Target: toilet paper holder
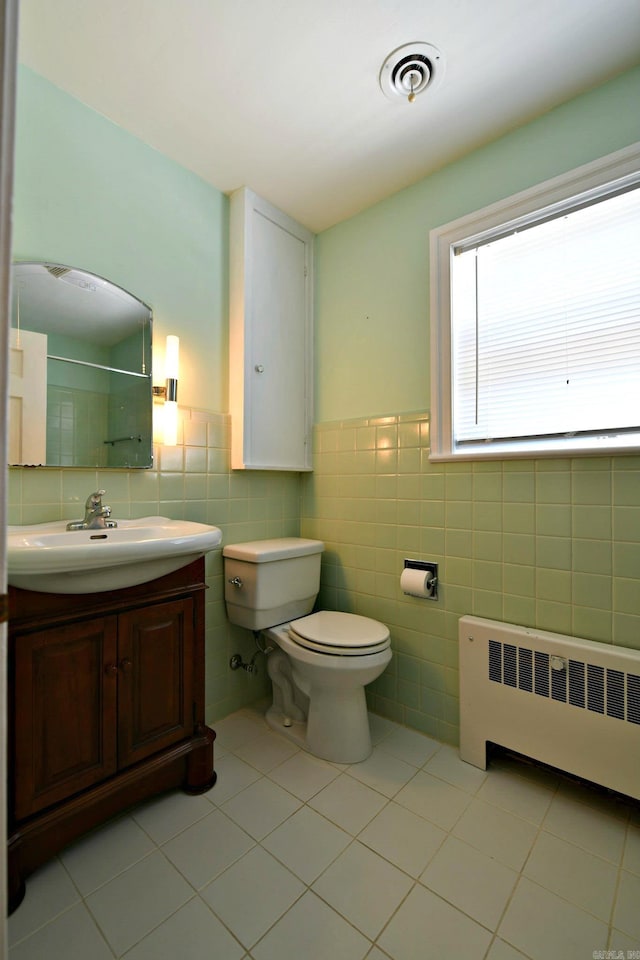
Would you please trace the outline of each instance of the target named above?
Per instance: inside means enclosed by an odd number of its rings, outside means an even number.
[[[418,570],[424,572],[426,576],[426,584],[429,592],[423,598],[438,601],[438,564],[434,562],[404,558],[404,568]]]

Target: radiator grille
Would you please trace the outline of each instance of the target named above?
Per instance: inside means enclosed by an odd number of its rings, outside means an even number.
[[[572,706],[640,725],[640,676],[575,660],[552,656],[547,653],[489,639],[488,650],[488,674],[491,681],[522,690],[535,695],[566,703]]]

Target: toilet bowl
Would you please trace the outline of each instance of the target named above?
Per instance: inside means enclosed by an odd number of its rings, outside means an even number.
[[[391,660],[390,637],[386,626],[373,619],[353,614],[322,610],[312,613],[320,582],[320,555],[325,546],[320,541],[297,538],[279,538],[228,545],[223,548],[227,616],[231,622],[262,634],[267,651],[267,671],[273,685],[273,701],[265,717],[270,726],[316,756],[335,762],[352,763],[365,759],[372,750],[364,687],[379,676]]]
[[[388,628],[374,620],[346,613],[320,611],[307,617],[266,630],[264,634],[270,646],[276,645],[267,656],[267,668],[274,687],[274,702],[267,712],[267,721],[272,728],[298,743],[316,756],[333,762],[352,763],[365,759],[371,752],[371,739],[364,688],[382,673],[392,658]]]

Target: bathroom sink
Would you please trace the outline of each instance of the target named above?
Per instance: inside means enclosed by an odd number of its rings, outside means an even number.
[[[149,581],[179,568],[220,545],[223,536],[219,528],[195,522],[153,516],[132,520],[119,520],[116,528],[67,531],[65,520],[26,526],[7,526],[8,583],[14,586],[38,592],[77,593],[95,593],[132,586]]]

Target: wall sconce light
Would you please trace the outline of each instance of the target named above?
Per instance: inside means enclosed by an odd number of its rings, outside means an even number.
[[[164,399],[163,436],[163,445],[172,446],[177,444],[177,396],[179,365],[179,337],[172,335],[166,337],[165,360],[165,373],[166,381],[165,386],[153,386],[153,396]]]

